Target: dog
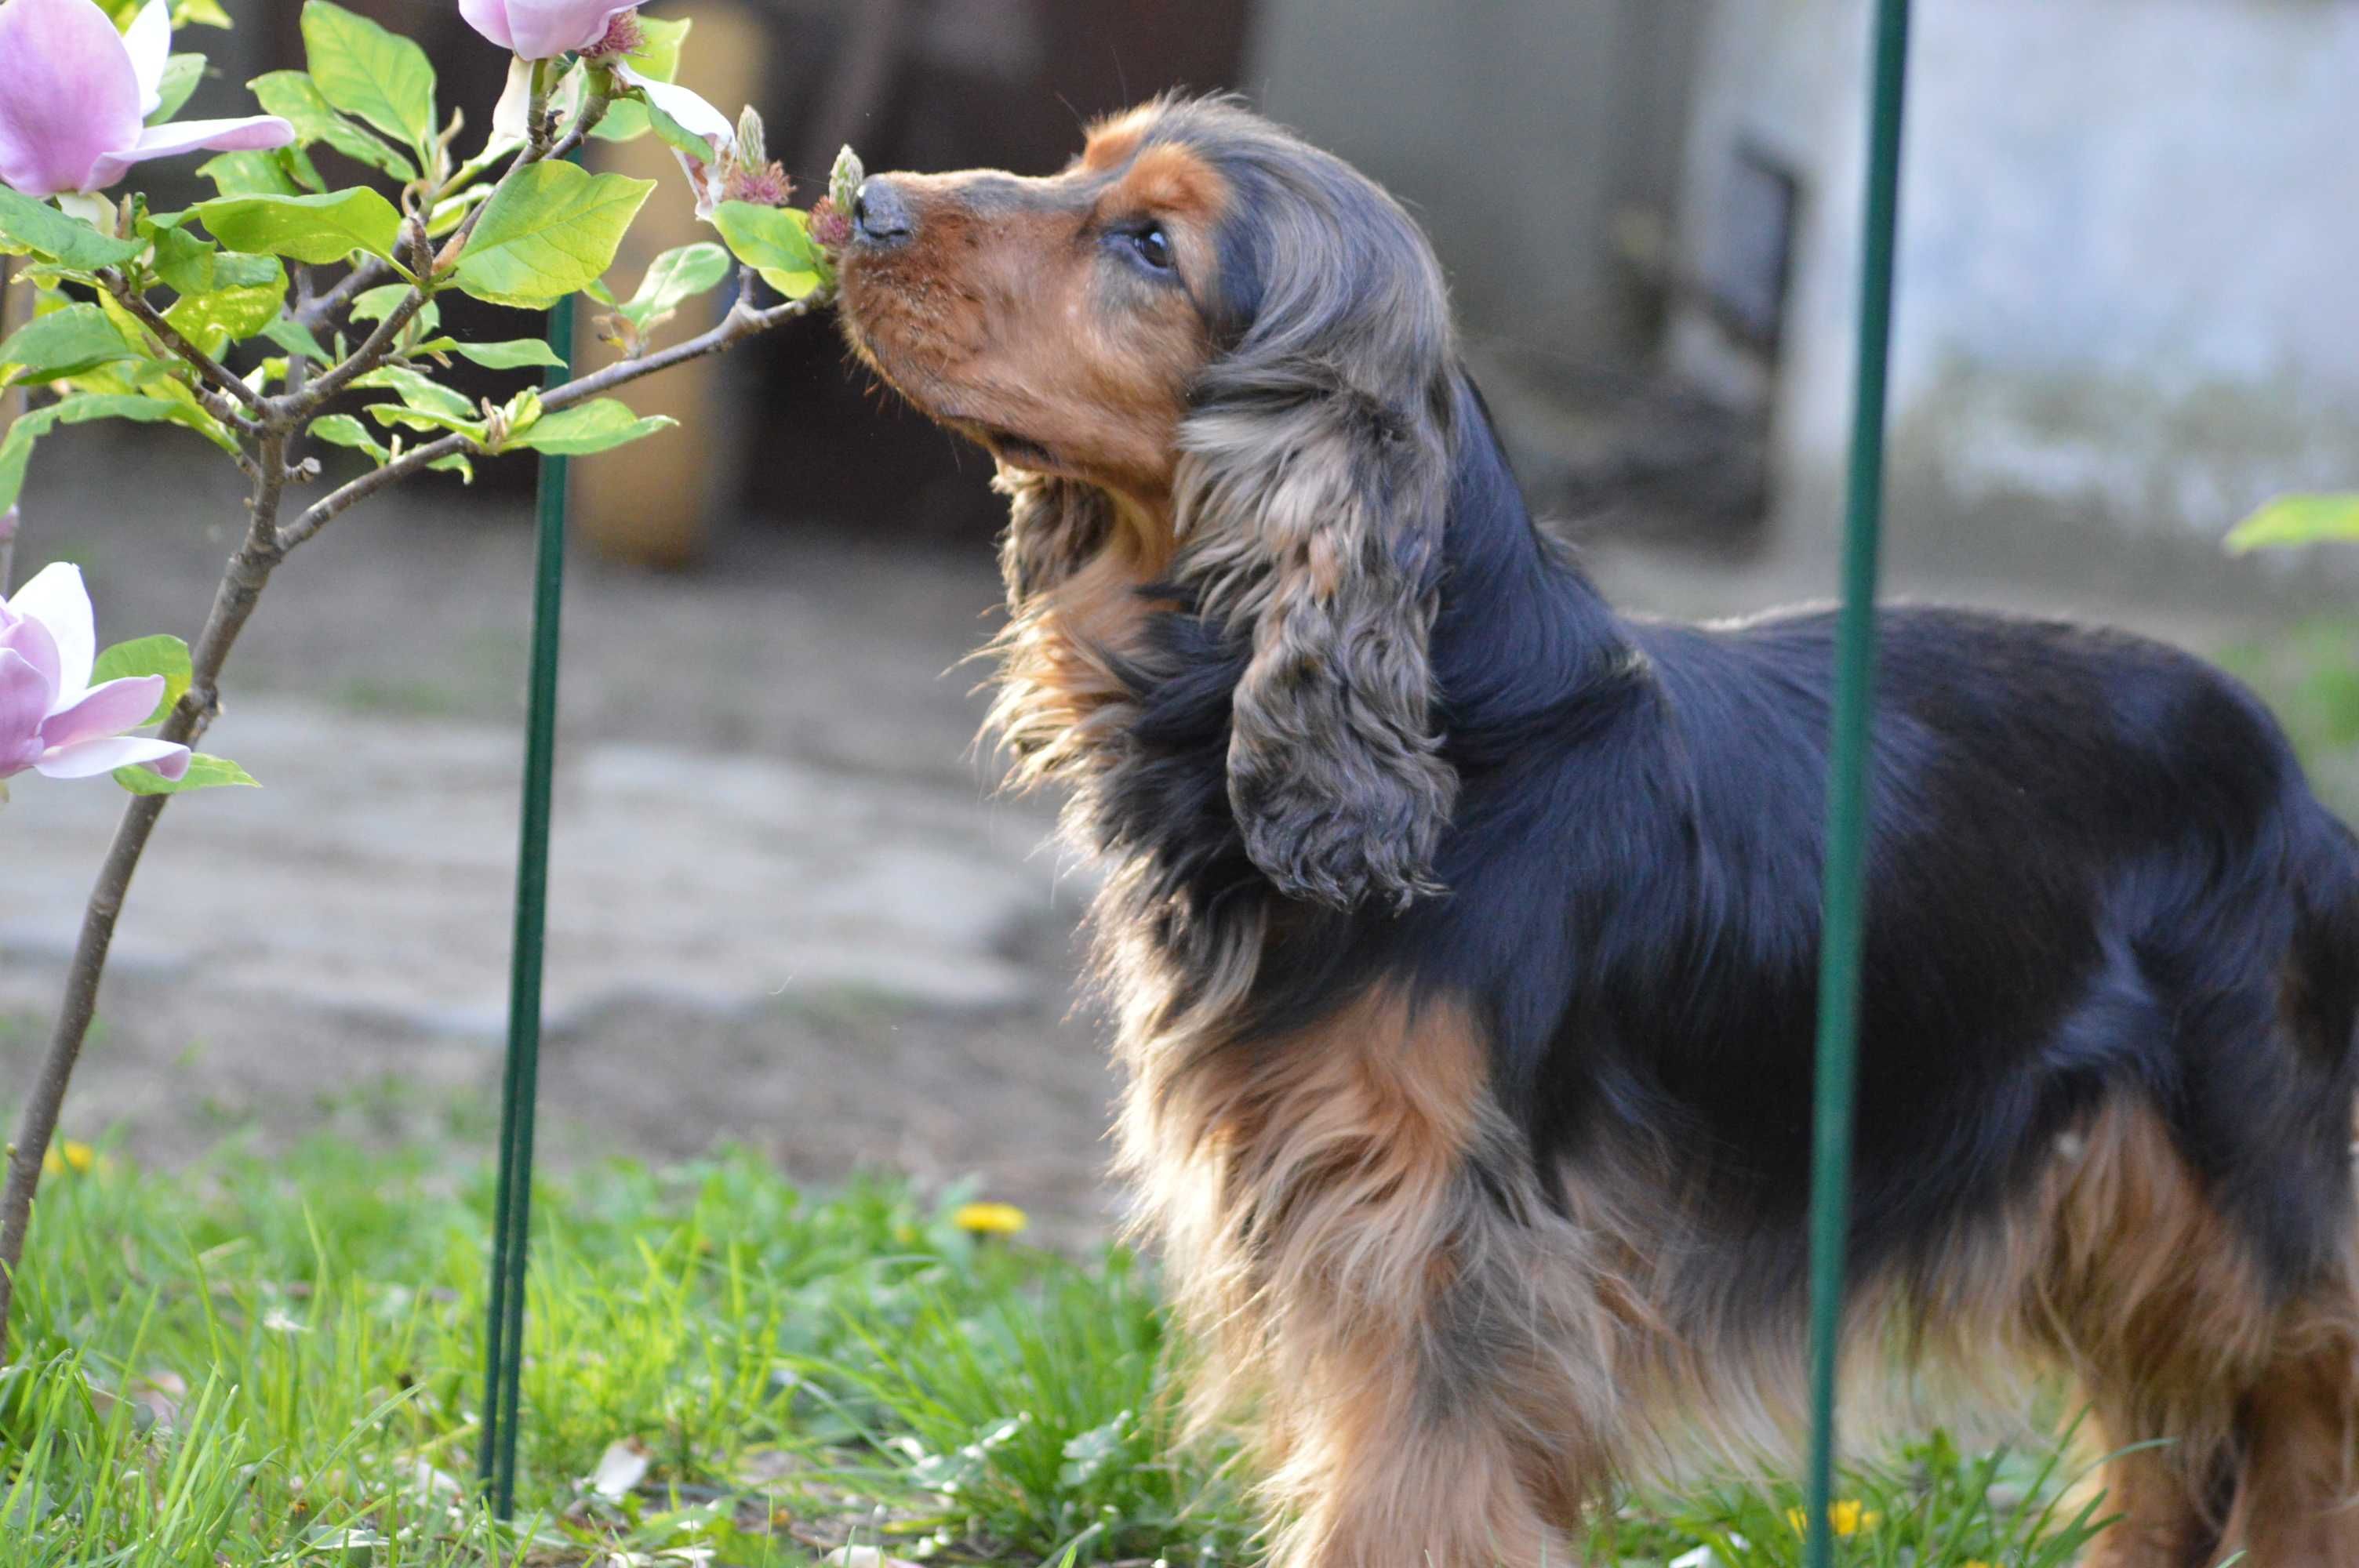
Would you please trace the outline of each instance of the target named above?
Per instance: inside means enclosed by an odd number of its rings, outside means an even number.
[[[1108,871],[1090,918],[1125,1080],[1117,1145],[1204,1367],[1200,1412],[1242,1411],[1265,1472],[1282,1568],[1433,1568],[1578,1561],[1584,1519],[1622,1483],[1706,1457],[1788,1453],[1802,1422],[1812,1059],[1833,627],[1820,611],[1697,627],[1618,614],[1531,518],[1456,347],[1442,270],[1419,225],[1367,178],[1228,100],[1169,97],[1098,124],[1061,173],[883,174],[864,182],[840,262],[842,324],[855,356],[927,416],[988,450],[1011,508],[993,724],[1016,785],[1062,788],[1070,838]],[[1920,1392],[2012,1364],[2068,1375],[2110,1454],[2099,1559],[2114,1568],[2359,1563],[2359,1318],[2352,1170],[2359,858],[2256,698],[2195,658],[2131,635],[1930,607],[1880,614],[1846,1357]]]

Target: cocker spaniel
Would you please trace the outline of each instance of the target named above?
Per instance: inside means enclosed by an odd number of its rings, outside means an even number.
[[[1418,224],[1365,177],[1228,101],[1166,99],[1100,124],[1063,172],[877,176],[864,182],[841,264],[843,327],[857,355],[928,416],[987,449],[1011,503],[995,723],[1019,783],[1067,790],[1071,838],[1109,870],[1091,919],[1127,1077],[1119,1147],[1190,1328],[1207,1352],[1205,1410],[1245,1411],[1268,1475],[1277,1563],[1295,1568],[1577,1561],[1585,1509],[1688,1454],[1774,1455],[1796,1436],[1803,1404],[1806,1202],[1832,625],[1817,611],[1701,627],[1621,615],[1531,520],[1456,348],[1442,271]],[[2255,1567],[2359,1563],[2359,1357],[2352,1159],[2359,858],[2256,698],[2193,657],[2125,634],[1962,611],[1895,608],[1882,615],[1848,1337],[1854,1363],[1908,1389],[1981,1383],[1999,1363],[2058,1368],[2075,1381],[2108,1448],[2105,1563],[2187,1568],[2243,1549]]]

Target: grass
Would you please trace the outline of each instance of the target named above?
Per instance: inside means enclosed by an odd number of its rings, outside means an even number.
[[[376,1568],[795,1564],[849,1541],[899,1558],[1012,1563],[1162,1562],[1176,1568],[1254,1561],[1253,1527],[1224,1455],[1177,1445],[1170,1423],[1172,1366],[1151,1273],[1119,1249],[1081,1263],[959,1230],[949,1208],[878,1184],[813,1197],[742,1152],[662,1171],[614,1162],[538,1190],[517,1523],[495,1525],[473,1502],[489,1174],[324,1139],[286,1151],[225,1148],[190,1171],[148,1173],[103,1148],[48,1182],[21,1291],[16,1366],[0,1379],[0,1561],[22,1568],[234,1568],[271,1563]],[[1849,1478],[1842,1562],[1931,1568],[2068,1563],[2088,1524],[2054,1504],[2061,1478],[2052,1455],[1962,1454],[1939,1437]],[[1632,1501],[1600,1526],[1595,1548],[1607,1562],[1776,1565],[1799,1562],[1799,1497],[1771,1488]]]
[[[2284,724],[2322,798],[2348,819],[2359,818],[2359,620],[2347,615],[2323,615],[2302,620],[2261,638],[2222,650],[2220,663],[2256,689]]]

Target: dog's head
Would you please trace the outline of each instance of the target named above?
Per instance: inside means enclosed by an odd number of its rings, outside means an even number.
[[[1451,462],[1454,351],[1443,278],[1426,238],[1389,196],[1342,162],[1224,101],[1163,100],[1098,124],[1067,169],[1038,179],[993,171],[871,177],[863,186],[841,267],[844,327],[856,351],[919,409],[991,450],[1017,502],[1008,568],[1019,601],[1121,536],[1145,578],[1167,577],[1199,611],[1228,626],[1251,653],[1233,696],[1229,795],[1253,860],[1286,893],[1349,908],[1368,896],[1398,905],[1432,890],[1431,858],[1455,796],[1456,777],[1438,755],[1429,653]]]

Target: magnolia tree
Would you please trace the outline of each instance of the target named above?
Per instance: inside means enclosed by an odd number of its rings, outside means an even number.
[[[672,421],[637,416],[611,392],[663,368],[721,351],[826,301],[858,167],[847,147],[827,199],[801,212],[750,108],[734,121],[671,81],[690,26],[607,0],[460,0],[459,11],[486,42],[511,54],[507,90],[472,138],[467,113],[438,103],[436,75],[418,45],[326,0],[308,0],[300,17],[307,68],[266,73],[248,84],[261,114],[228,119],[176,120],[206,68],[201,54],[174,51],[174,24],[229,25],[216,0],[0,0],[0,250],[32,297],[31,318],[0,341],[0,387],[33,396],[0,439],[0,594],[6,593],[8,550],[38,550],[38,522],[18,540],[16,503],[38,440],[60,425],[111,419],[179,426],[238,467],[248,487],[245,524],[195,644],[155,635],[99,649],[91,602],[73,566],[51,563],[0,602],[0,780],[27,771],[58,782],[112,778],[130,799],[90,897],[51,1044],[27,1095],[0,1200],[0,1347],[36,1185],[92,1010],[118,910],[149,836],[173,794],[253,782],[234,762],[196,750],[215,715],[224,661],[280,562],[361,501],[429,471],[468,481],[475,461],[515,452],[587,455],[649,437]],[[587,140],[653,134],[675,150],[717,239],[664,252],[625,296],[605,276],[654,182],[585,170],[569,159]],[[618,362],[572,380],[525,316],[511,338],[471,342],[443,330],[437,301],[452,292],[522,312],[593,301]],[[129,183],[145,161],[202,151],[214,197],[179,211],[158,211]],[[472,400],[444,380],[461,360],[493,372],[557,372],[504,398]],[[664,328],[701,296],[731,288],[717,324],[682,339]],[[364,184],[332,184],[313,157],[322,146],[369,173]],[[360,472],[329,481],[320,448],[357,453]]]

